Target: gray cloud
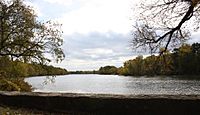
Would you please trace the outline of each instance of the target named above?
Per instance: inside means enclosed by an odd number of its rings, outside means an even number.
[[[65,36],[65,42],[64,47],[66,55],[67,53],[67,58],[72,58],[88,60],[98,60],[121,57],[122,56],[131,56],[132,54],[129,45],[130,36],[126,35],[118,34],[110,32],[105,34],[97,33],[98,32],[94,32],[86,35],[78,34],[74,34],[70,36]]]
[[[131,36],[129,35],[125,35],[112,32],[103,33],[93,32],[86,35],[75,33],[73,35],[67,36],[64,37],[64,44],[63,48],[66,55],[66,60],[61,64],[59,65],[67,66],[67,68],[78,69],[82,68],[84,71],[84,67],[91,65],[88,69],[91,68],[97,69],[101,66],[109,65],[122,66],[123,62],[124,61],[128,58],[132,57],[138,54],[134,54],[131,50],[130,46],[130,42]],[[78,65],[74,63],[76,60]],[[76,68],[74,67],[70,67],[72,66],[76,66]],[[69,64],[73,62],[73,64]]]
[[[188,43],[193,44],[191,43],[200,42],[200,32],[195,32],[197,33],[192,33],[191,37],[192,38],[188,40]]]

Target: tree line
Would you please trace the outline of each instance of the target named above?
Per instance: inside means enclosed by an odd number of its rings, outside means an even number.
[[[70,71],[67,73],[72,74],[117,74],[117,72],[118,68],[114,66],[103,66],[105,67],[100,67],[99,70],[85,71]]]
[[[24,82],[24,78],[26,77],[35,76],[54,75],[63,75],[68,73],[67,70],[61,68],[50,66],[34,63],[25,63],[21,61],[17,60],[13,61],[8,57],[0,57],[0,90],[13,91],[31,91],[32,89],[30,85],[28,83]]]
[[[123,66],[119,68],[117,68],[113,66],[109,66],[101,67],[98,71],[97,73],[102,74],[116,74],[123,75],[138,76],[142,76],[146,75],[150,76],[159,75],[199,75],[200,73],[200,43],[195,43],[191,45],[187,44],[183,44],[181,47],[173,49],[172,53],[168,51],[160,55],[152,55],[145,58],[142,56],[138,56],[134,59],[129,60],[125,62]]]
[[[24,77],[35,76],[52,75],[62,75],[67,74],[67,70],[61,68],[45,65],[34,63],[30,64],[32,63],[25,63],[21,61],[18,60],[12,61],[7,57],[1,57],[0,60],[0,76],[11,77],[15,78],[16,77]]]

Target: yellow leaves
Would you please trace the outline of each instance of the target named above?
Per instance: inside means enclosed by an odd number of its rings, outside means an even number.
[[[30,91],[32,90],[31,86],[27,83],[25,82],[23,78],[16,78],[18,77],[14,78],[11,78],[4,76],[5,77],[1,77],[0,82],[0,90],[5,91]]]
[[[43,23],[37,20],[37,16],[34,14],[34,10],[29,6],[26,5],[23,0],[13,0],[9,5],[6,1],[2,3],[5,8],[4,9],[6,10],[2,10],[2,13],[7,15],[2,16],[4,20],[5,21],[0,20],[3,26],[0,27],[1,33],[1,39],[0,52],[1,52],[0,56],[5,56],[5,55],[20,59],[21,60],[26,60],[26,62],[34,62],[32,61],[39,63],[48,63],[49,59],[45,58],[45,53],[49,53],[52,54],[52,57],[60,61],[61,61],[65,58],[63,51],[61,47],[63,43],[61,25],[58,23],[50,21]],[[24,67],[19,67],[22,68]]]
[[[185,53],[187,53],[191,52],[192,49],[190,45],[187,44],[183,44],[180,48],[180,52]]]
[[[14,88],[14,90],[19,91],[21,91],[21,88],[16,84],[4,78],[3,77],[3,81],[4,81],[10,86]]]

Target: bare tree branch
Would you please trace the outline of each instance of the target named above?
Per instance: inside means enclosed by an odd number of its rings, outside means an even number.
[[[164,47],[164,50],[160,53],[167,51],[167,48],[168,50],[170,44],[178,44],[175,42],[182,42],[186,40],[189,35],[189,32],[184,30],[187,21],[192,19],[195,15],[195,19],[200,10],[200,5],[199,7],[200,0],[158,0],[151,3],[146,4],[142,3],[140,9],[142,9],[142,15],[140,12],[138,19],[139,24],[136,24],[136,26],[134,26],[135,32],[134,30],[133,38],[132,42],[134,46],[132,47],[136,48],[149,46],[151,52],[157,52],[159,49]],[[199,27],[199,24],[196,24],[197,28]]]

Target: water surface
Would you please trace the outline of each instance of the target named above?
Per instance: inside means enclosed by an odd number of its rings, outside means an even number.
[[[200,81],[198,80],[182,80],[169,77],[133,77],[113,75],[100,75],[90,74],[80,75],[82,74],[76,75],[70,75],[58,76],[54,77],[50,76],[34,77],[27,78],[24,80],[33,86],[34,90],[32,91],[37,92],[50,92],[71,93],[87,93],[108,94],[137,94],[135,95],[142,94],[165,94],[172,95],[183,94],[181,95],[190,94],[200,94]]]

